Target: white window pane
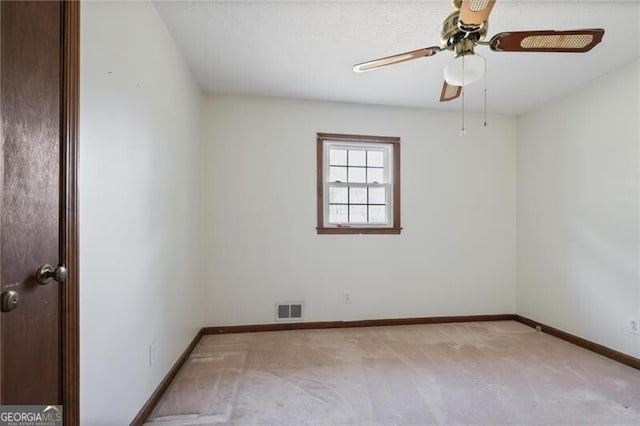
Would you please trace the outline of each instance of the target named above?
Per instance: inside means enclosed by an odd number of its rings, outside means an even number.
[[[348,206],[344,205],[329,205],[329,223],[348,223],[348,218],[347,214],[348,212]]]
[[[349,202],[352,204],[366,204],[367,202],[367,188],[358,188],[350,187],[349,189],[350,195]]]
[[[329,181],[332,182],[346,182],[347,180],[347,168],[345,167],[330,167],[329,170]]]
[[[367,223],[367,206],[349,206],[349,217],[350,223]]]
[[[373,187],[369,188],[369,204],[386,204],[386,188],[384,187]]]
[[[367,154],[368,158],[367,159],[367,165],[370,166],[376,166],[381,167],[385,164],[383,164],[384,158],[383,152],[379,151],[368,151]]]
[[[363,151],[349,150],[349,156],[348,160],[349,166],[365,166],[366,164],[366,151]]]
[[[390,169],[391,151],[391,145],[387,144],[375,145],[355,142],[331,143],[325,146],[324,184],[326,221],[327,225],[335,227],[341,225],[351,225],[356,228],[362,226],[388,226],[392,218],[390,200],[391,183],[393,174]]]
[[[347,203],[348,199],[347,194],[348,196],[347,188],[343,187],[329,187],[329,203]]]
[[[343,149],[330,149],[329,152],[329,164],[332,165],[339,165],[346,166],[347,164],[347,151]]]
[[[387,223],[387,208],[384,206],[369,206],[369,223]]]
[[[383,183],[384,181],[384,169],[374,168],[368,168],[367,171],[367,182],[369,183],[373,183],[375,182],[379,183]]]
[[[348,182],[363,183],[365,183],[366,177],[366,175],[365,168],[355,168],[349,167],[348,175]]]

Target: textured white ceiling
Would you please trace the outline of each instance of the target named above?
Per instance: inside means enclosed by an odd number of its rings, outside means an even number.
[[[460,108],[460,100],[444,104],[438,102],[443,79],[441,71],[454,54],[447,51],[430,58],[424,58],[361,74],[352,72],[352,64],[428,46],[439,45],[440,22],[453,10],[449,0],[380,2],[364,1],[297,1],[155,2],[155,6],[184,55],[202,88],[208,92],[258,95],[418,107],[452,110]],[[640,2],[635,0],[619,1],[552,1],[498,0],[490,18],[489,35],[508,30],[602,28],[606,30],[602,43],[586,54],[497,53],[481,46],[475,50],[487,58],[488,74],[488,108],[490,112],[513,114],[526,111],[564,94],[587,82],[640,58]],[[482,82],[467,87],[465,104],[469,110],[481,111],[483,106]]]

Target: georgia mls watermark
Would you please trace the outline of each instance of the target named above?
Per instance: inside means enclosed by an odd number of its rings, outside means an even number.
[[[61,426],[63,417],[61,405],[0,405],[0,426]]]

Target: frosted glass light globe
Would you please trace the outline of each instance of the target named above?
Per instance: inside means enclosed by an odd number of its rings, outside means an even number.
[[[479,80],[484,75],[485,69],[485,59],[472,53],[466,53],[468,54],[458,56],[451,61],[444,69],[444,76],[445,80],[449,85],[458,86],[466,86]],[[464,69],[464,76],[463,73],[463,67]]]

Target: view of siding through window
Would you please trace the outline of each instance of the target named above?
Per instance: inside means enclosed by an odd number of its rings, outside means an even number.
[[[388,169],[390,148],[385,145],[378,147],[372,147],[355,143],[351,145],[342,145],[329,146],[328,159],[328,214],[330,224],[351,224],[386,225],[390,223],[389,204],[390,189],[389,180],[390,173]]]

